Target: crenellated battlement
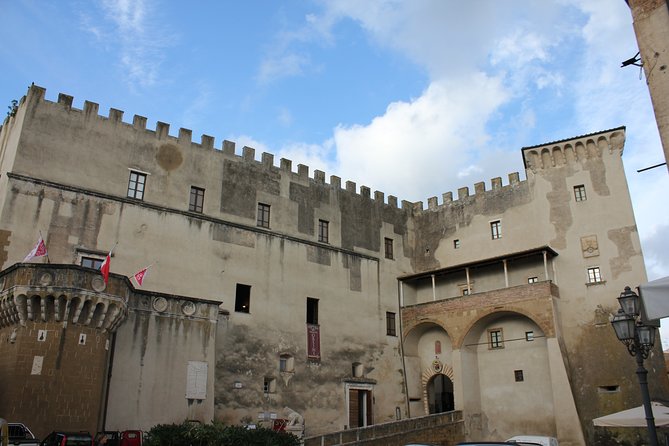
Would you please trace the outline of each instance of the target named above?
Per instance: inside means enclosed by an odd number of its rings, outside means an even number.
[[[424,210],[424,203],[420,201],[413,204],[414,211],[418,212],[427,211],[437,211],[445,207],[453,207],[462,206],[482,200],[495,197],[500,193],[520,187],[526,180],[521,181],[517,171],[508,175],[508,184],[504,187],[501,177],[496,177],[490,180],[491,184],[491,189],[487,191],[485,182],[478,182],[474,184],[474,194],[470,194],[469,187],[462,187],[457,190],[457,197],[454,201],[452,192],[447,192],[442,194],[442,203],[438,204],[438,197],[430,197],[427,201],[428,207]]]
[[[568,139],[551,142],[539,145],[521,148],[526,169],[536,172],[551,168],[580,164],[599,159],[608,154],[617,153],[622,156],[625,137],[625,126],[584,135]]]
[[[27,102],[47,105],[61,108],[69,113],[80,113],[83,120],[124,128],[129,131],[142,132],[147,137],[178,146],[183,150],[207,151],[230,160],[243,163],[252,163],[258,168],[282,173],[292,181],[307,185],[312,184],[325,186],[370,200],[370,204],[386,206],[408,212],[434,211],[444,207],[460,206],[486,199],[507,190],[519,187],[522,183],[517,172],[508,175],[508,184],[503,186],[501,177],[491,178],[489,190],[484,182],[474,183],[474,193],[470,194],[470,187],[462,187],[457,190],[457,198],[453,197],[453,192],[443,193],[441,204],[436,196],[428,198],[426,209],[422,201],[414,202],[403,200],[399,202],[396,196],[390,195],[386,198],[382,191],[374,191],[373,196],[369,187],[362,185],[358,188],[354,181],[345,181],[343,185],[340,177],[332,174],[327,181],[325,172],[315,169],[311,177],[308,166],[299,163],[293,171],[293,162],[282,157],[276,166],[273,154],[263,152],[257,161],[255,148],[244,146],[237,152],[236,142],[223,140],[220,147],[216,147],[214,136],[202,134],[199,142],[193,141],[192,129],[179,128],[177,136],[170,135],[170,124],[157,120],[154,130],[147,128],[147,118],[140,115],[134,115],[131,123],[123,121],[124,113],[121,109],[110,108],[106,116],[99,114],[99,104],[86,100],[81,110],[73,107],[73,97],[59,92],[57,102],[48,101],[45,97],[46,89],[33,85],[19,103],[19,107],[25,107]],[[605,153],[622,152],[624,141],[624,126],[613,129],[540,145],[521,148],[526,170],[534,172],[553,167],[557,167],[599,158]]]
[[[123,121],[124,111],[110,107],[107,116],[99,113],[99,104],[85,99],[82,110],[73,107],[74,97],[60,92],[56,102],[50,101],[45,98],[46,92],[45,88],[33,85],[29,89],[28,94],[21,99],[19,107],[24,107],[26,102],[33,102],[61,108],[69,113],[80,113],[85,121],[107,122],[109,125],[125,127],[128,131],[144,132],[146,136],[175,145],[185,150],[204,150],[238,162],[253,163],[260,168],[279,171],[289,176],[291,181],[306,183],[313,183],[354,194],[378,204],[395,208],[399,208],[397,196],[388,195],[386,203],[386,195],[380,191],[374,191],[373,197],[369,187],[360,185],[359,192],[355,181],[346,181],[342,189],[342,181],[339,176],[331,175],[327,182],[325,172],[316,169],[310,178],[309,167],[302,164],[297,164],[297,171],[293,170],[293,163],[290,159],[281,158],[277,166],[274,162],[274,154],[263,152],[259,160],[256,159],[256,152],[253,147],[243,146],[239,153],[234,141],[223,140],[220,147],[215,147],[215,137],[205,134],[201,135],[200,142],[193,141],[192,130],[185,128],[179,128],[177,137],[170,135],[170,124],[158,120],[154,130],[147,128],[147,118],[140,115],[134,115],[131,123]],[[401,204],[402,209],[410,211],[414,208],[414,203],[403,200]]]

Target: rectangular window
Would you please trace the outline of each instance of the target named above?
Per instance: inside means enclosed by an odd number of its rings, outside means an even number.
[[[270,377],[266,377],[264,378],[263,387],[263,392],[266,394],[271,393],[275,393],[276,389],[276,379]]]
[[[524,380],[523,370],[514,370],[514,375],[516,383],[517,382],[523,382]]]
[[[319,242],[328,243],[329,241],[329,222],[324,220],[319,220],[318,225],[318,240]]]
[[[583,185],[576,185],[578,186],[574,186],[574,191],[575,201],[577,202],[586,201],[586,195],[585,186]]]
[[[385,258],[389,259],[393,259],[394,258],[393,247],[393,239],[389,238],[385,238],[384,240],[385,252]]]
[[[473,293],[473,285],[471,282],[468,286],[468,284],[459,284],[458,287],[459,287],[461,296],[467,296]]]
[[[503,342],[502,329],[501,328],[497,329],[492,329],[488,330],[489,342],[489,349],[499,349],[504,347]]]
[[[146,178],[146,174],[134,171],[131,171],[130,174],[128,186],[127,197],[134,198],[139,200],[143,200],[143,196],[145,188]]]
[[[101,266],[104,260],[104,259],[97,258],[91,257],[81,257],[81,266],[88,268],[96,269],[100,269]]]
[[[493,240],[496,239],[500,239],[502,236],[501,222],[502,221],[498,220],[490,223],[491,235]]]
[[[312,298],[307,298],[307,303],[306,324],[318,325],[318,299]]]
[[[534,335],[533,331],[528,331],[524,333],[526,334],[525,335],[526,341],[533,341],[534,339]]]
[[[280,356],[279,367],[280,372],[287,373],[295,372],[294,371],[294,359],[292,355],[288,354],[281,354]]]
[[[597,283],[602,282],[601,274],[600,272],[600,268],[598,267],[590,267],[592,268],[588,268],[588,282],[591,283]]]
[[[189,211],[203,213],[204,189],[193,186],[191,186],[189,206]]]
[[[396,336],[396,314],[393,312],[386,312],[386,317],[387,335],[390,336]]]
[[[529,277],[528,280],[528,284],[537,283],[538,281],[538,277]]]
[[[235,310],[237,312],[250,313],[250,294],[251,286],[237,283],[236,287]]]
[[[460,241],[459,239],[455,239],[453,242],[453,248],[455,249],[459,249],[460,247]]]
[[[258,203],[257,222],[257,226],[266,228],[270,228],[270,205],[262,203]]]

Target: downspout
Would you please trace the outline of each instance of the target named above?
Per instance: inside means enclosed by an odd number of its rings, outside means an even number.
[[[116,339],[116,329],[111,335],[110,348],[107,357],[107,368],[105,376],[104,391],[102,405],[102,415],[101,419],[98,424],[99,424],[98,431],[106,431],[106,422],[109,396],[114,356]]]
[[[405,358],[404,349],[403,338],[402,313],[402,309],[404,300],[403,291],[403,282],[400,280],[398,280],[398,292],[399,314],[399,329],[400,351],[402,362],[403,379],[405,396],[405,404],[406,408],[407,418],[411,418],[410,409],[407,378]]]

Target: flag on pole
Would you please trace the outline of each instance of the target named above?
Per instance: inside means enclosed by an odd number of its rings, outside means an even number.
[[[108,283],[109,272],[110,268],[111,256],[116,245],[116,243],[112,249],[111,249],[103,262],[100,267],[100,271],[103,277],[105,285],[106,284]]]
[[[24,263],[30,260],[35,257],[40,257],[48,255],[47,251],[46,246],[41,235],[40,235],[39,239],[34,247],[23,260]]]
[[[143,281],[146,275],[148,270],[152,265],[149,265],[141,270],[134,274],[133,277],[137,283],[140,288],[143,284]]]

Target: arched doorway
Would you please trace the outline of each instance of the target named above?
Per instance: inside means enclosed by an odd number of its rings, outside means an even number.
[[[455,408],[454,404],[453,383],[446,375],[440,373],[433,376],[427,384],[427,391],[429,411],[430,414],[440,413],[454,410]]]

